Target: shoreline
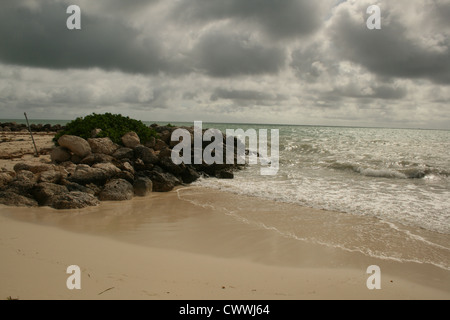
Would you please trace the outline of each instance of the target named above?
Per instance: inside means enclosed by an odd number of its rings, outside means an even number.
[[[390,261],[368,257],[361,254],[295,240],[253,224],[248,224],[207,205],[200,207],[181,199],[178,192],[189,188],[181,188],[165,194],[154,193],[147,197],[118,203],[105,202],[96,207],[79,210],[56,210],[49,208],[17,208],[0,206],[0,253],[3,261],[0,267],[0,300],[8,297],[24,299],[234,299],[240,300],[283,299],[450,299],[450,272],[430,265]],[[74,263],[82,268],[83,290],[69,291],[65,286],[65,268]],[[381,290],[368,290],[365,283],[370,275],[365,272],[369,265],[379,265],[382,271]],[[216,200],[221,196],[214,190],[202,190],[202,194]],[[108,288],[115,288],[99,295]],[[222,192],[224,199],[229,195]]]

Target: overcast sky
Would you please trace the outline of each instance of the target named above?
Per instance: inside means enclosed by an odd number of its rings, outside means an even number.
[[[149,121],[186,121],[337,125],[437,128],[450,129],[450,0],[234,0],[0,0],[0,118],[22,118],[25,111],[33,119],[70,119],[92,113],[114,112]],[[81,7],[81,30],[68,30],[66,9],[71,3]],[[381,8],[381,30],[369,30],[366,25],[368,7],[375,4]]]

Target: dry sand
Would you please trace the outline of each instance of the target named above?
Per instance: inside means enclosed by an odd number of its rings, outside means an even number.
[[[33,143],[30,134],[27,132],[10,133],[12,132],[0,132],[0,171],[2,168],[11,171],[16,163],[25,161],[30,162],[42,162],[47,163],[51,161],[48,152],[54,145],[52,141],[54,134],[50,133],[33,133],[33,135],[40,157],[34,157],[35,151]]]
[[[231,217],[216,213],[212,209],[196,207],[179,199],[176,191],[165,194],[155,194],[147,198],[120,203],[103,203],[100,207],[71,212],[60,212],[47,208],[28,209],[0,207],[0,300],[8,297],[25,299],[259,299],[448,299],[448,273],[440,274],[432,266],[422,266],[418,273],[421,279],[409,278],[404,270],[415,270],[413,265],[381,261],[343,252],[337,249],[326,249],[316,245],[295,243],[269,230],[263,230],[242,223]],[[366,268],[372,263],[380,264],[382,271],[382,290],[368,290]],[[78,265],[82,271],[82,289],[71,291],[66,288],[67,268],[71,265]],[[286,249],[297,250],[304,258],[304,263],[291,263],[288,253],[279,253]],[[136,209],[146,205],[152,210],[147,214]]]
[[[15,298],[24,299],[270,299],[450,299],[450,272],[431,265],[388,261],[284,237],[275,231],[246,223],[208,205],[200,207],[182,199],[180,189],[169,193],[152,195],[120,203],[104,202],[98,207],[69,211],[58,211],[48,208],[16,208],[0,206],[0,299]],[[379,265],[382,271],[381,290],[368,290],[366,284],[368,278],[367,267],[372,264]],[[82,269],[81,290],[67,290],[67,267],[77,265]],[[202,190],[202,194],[212,203],[237,201],[224,193]],[[20,158],[2,161],[0,167],[12,168]],[[27,160],[48,162],[48,157],[34,158],[31,154]],[[47,136],[38,144],[51,145],[51,136]],[[262,202],[258,210],[268,210]],[[8,145],[2,142],[0,151]],[[305,215],[311,210],[304,208]]]

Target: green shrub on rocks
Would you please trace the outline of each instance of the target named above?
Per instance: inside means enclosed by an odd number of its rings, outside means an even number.
[[[66,125],[65,129],[57,134],[54,139],[55,144],[62,135],[72,135],[80,137],[84,139],[88,139],[92,137],[92,131],[96,129],[102,129],[97,135],[98,138],[108,137],[115,143],[122,145],[121,137],[127,133],[133,131],[138,135],[142,143],[148,142],[153,137],[158,138],[157,132],[154,129],[147,126],[141,121],[115,114],[108,113],[102,114],[96,114],[94,113],[83,118],[77,118]]]

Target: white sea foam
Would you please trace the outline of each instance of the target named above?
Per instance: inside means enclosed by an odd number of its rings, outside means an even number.
[[[238,194],[254,196],[281,202],[293,203],[309,207],[347,213],[357,216],[373,217],[397,227],[404,226],[419,228],[445,235],[450,235],[450,156],[450,131],[377,129],[355,128],[292,127],[280,127],[280,170],[275,177],[261,177],[257,167],[249,167],[235,174],[235,179],[231,180],[201,179],[197,185],[224,190]],[[435,243],[427,238],[409,231],[405,228],[399,228],[399,234],[415,243],[420,243],[437,250],[449,251],[444,243]],[[449,256],[446,263],[440,258],[433,260],[435,265],[446,266],[450,265]],[[362,248],[365,253],[382,257],[385,253],[374,253]],[[348,249],[342,242],[327,245],[343,246]],[[395,255],[387,255],[391,258],[396,259]],[[264,224],[270,228],[275,226]]]

